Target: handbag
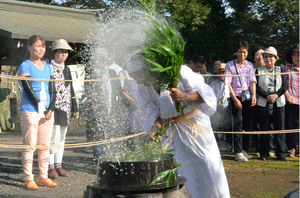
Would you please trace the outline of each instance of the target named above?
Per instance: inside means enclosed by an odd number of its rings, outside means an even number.
[[[252,96],[250,91],[248,90],[243,90],[242,93],[242,97],[241,97],[243,102],[246,101],[251,101],[252,100]]]
[[[252,100],[252,95],[250,91],[251,90],[242,90],[242,96],[241,94],[242,102],[244,102],[248,101],[248,102]],[[233,63],[234,61],[234,65],[236,70],[237,75],[239,75],[236,65],[236,61],[234,59]],[[238,76],[241,86],[241,88],[242,86],[243,88],[242,83],[240,76]]]

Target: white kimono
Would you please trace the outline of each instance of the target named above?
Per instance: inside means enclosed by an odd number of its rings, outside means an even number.
[[[136,132],[145,131],[146,131],[150,132],[153,124],[160,113],[159,110],[159,96],[156,90],[151,86],[149,87],[139,84],[138,86],[137,101],[138,111],[137,109],[134,113],[134,117],[133,122],[134,127],[133,127]]]
[[[170,143],[168,149],[176,149],[172,152],[176,156],[178,163],[182,164],[188,161],[190,161],[178,169],[178,173],[186,178],[187,180],[185,184],[188,192],[191,198],[225,198],[230,197],[229,189],[222,161],[218,147],[212,130],[209,116],[211,116],[216,110],[216,97],[211,87],[205,83],[203,77],[198,74],[193,72],[189,67],[183,65],[181,69],[181,75],[182,77],[179,83],[179,89],[187,93],[198,92],[205,102],[200,104],[191,104],[184,109],[185,114],[195,108],[201,111],[191,118],[193,120],[202,128],[205,134],[196,137],[191,134],[191,127],[179,122],[176,127],[170,127],[163,137],[162,142],[163,146]],[[163,91],[160,95],[160,106],[161,118],[165,119],[178,116],[179,115],[175,108],[175,104],[172,100],[169,91]]]

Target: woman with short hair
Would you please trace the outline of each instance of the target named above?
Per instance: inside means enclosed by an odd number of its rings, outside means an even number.
[[[285,76],[281,75],[274,75],[283,72],[281,66],[275,66],[276,62],[279,58],[277,54],[277,51],[274,47],[270,46],[263,52],[263,56],[265,64],[266,65],[257,69],[256,74],[260,74],[256,76],[257,80],[257,105],[256,114],[258,117],[260,128],[262,131],[266,131],[271,130],[271,124],[273,124],[274,130],[284,130],[285,126],[284,118],[285,111],[284,107],[285,103],[285,99],[284,94],[287,89],[287,85]],[[278,160],[285,161],[285,138],[284,134],[274,134],[274,139],[276,143],[276,156]],[[271,137],[271,134],[261,134],[260,137],[260,152],[261,160],[267,160],[269,153]]]
[[[36,148],[36,142],[40,146],[44,146],[38,150],[38,157],[39,171],[40,169],[38,184],[51,187],[58,185],[48,178],[49,148],[53,125],[54,120],[53,117],[53,109],[55,101],[55,94],[53,91],[53,83],[49,81],[53,73],[51,66],[41,60],[45,53],[46,49],[45,41],[40,35],[32,35],[28,41],[28,49],[30,53],[30,58],[22,63],[19,68],[18,73],[19,77],[28,77],[41,79],[45,79],[45,81],[36,80],[32,81],[28,80],[21,80],[22,88],[22,97],[20,107],[21,114],[20,117],[21,130],[23,138],[24,145],[29,146],[23,150],[22,157],[22,161],[25,177],[25,184],[27,189],[32,190],[39,189],[34,179],[33,170],[33,164],[34,152]]]
[[[226,81],[228,84],[230,92],[230,108],[233,121],[233,131],[240,132],[243,130],[248,131],[253,131],[253,123],[252,108],[256,103],[256,79],[254,75],[255,72],[252,63],[246,60],[248,55],[249,45],[246,41],[240,41],[237,46],[237,59],[230,61],[226,64],[225,73],[227,75],[241,75],[239,76],[227,76]],[[235,159],[238,161],[248,161],[248,158],[252,158],[243,149],[243,136],[240,134],[234,134],[234,151],[236,154]],[[246,96],[247,98],[242,97]],[[245,93],[245,95],[242,94]]]

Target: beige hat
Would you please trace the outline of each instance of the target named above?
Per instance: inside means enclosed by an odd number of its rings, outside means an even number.
[[[220,67],[216,68],[218,69],[214,71],[216,72],[224,72],[225,71],[226,63],[221,63]]]
[[[277,50],[273,47],[271,46],[267,48],[267,50],[266,48],[264,52],[262,52],[262,55],[267,54],[271,54],[275,56],[277,61],[279,58],[277,54]]]
[[[57,40],[52,43],[52,51],[60,49],[66,50],[70,50],[68,51],[72,52],[74,51],[70,46],[65,39],[61,39]]]

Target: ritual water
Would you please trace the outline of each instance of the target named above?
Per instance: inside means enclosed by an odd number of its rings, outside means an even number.
[[[89,52],[87,74],[86,72],[87,79],[107,79],[86,83],[86,94],[89,98],[86,100],[88,120],[86,127],[88,141],[95,141],[118,138],[146,130],[142,125],[137,125],[134,119],[139,118],[140,123],[147,121],[146,113],[133,117],[137,107],[128,103],[122,94],[122,91],[130,92],[134,88],[129,86],[126,91],[124,88],[128,82],[128,78],[112,80],[119,77],[121,72],[126,78],[134,63],[143,64],[143,59],[139,55],[141,46],[144,41],[144,31],[151,26],[147,13],[135,8],[130,8],[126,9],[118,9],[105,14],[96,22],[89,36],[87,49]],[[159,173],[172,168],[171,163],[175,164],[174,156],[167,154],[162,154],[163,151],[152,149],[152,152],[157,155],[148,159],[142,157],[137,160],[127,159],[123,153],[129,151],[134,152],[138,144],[147,144],[150,140],[149,134],[145,132],[145,135],[135,138],[103,145],[100,147],[102,154],[98,161],[97,174],[97,180],[89,184],[85,193],[85,197],[130,197],[154,197],[169,193],[170,197],[187,197],[187,193],[183,184],[186,179],[179,176],[176,181],[166,188],[165,179],[150,187],[148,185],[155,177]],[[143,153],[135,153],[135,155],[140,157]],[[132,91],[131,97],[136,97]]]

